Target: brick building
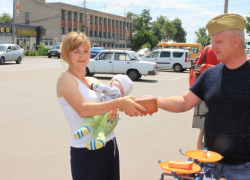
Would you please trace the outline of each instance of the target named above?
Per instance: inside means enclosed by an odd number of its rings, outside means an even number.
[[[84,29],[84,23],[86,19],[89,20],[86,27],[86,33],[90,40],[92,46],[101,46],[107,48],[105,49],[125,48],[125,46],[130,49],[131,42],[130,38],[132,33],[133,25],[133,21],[132,19],[106,13],[68,4],[59,2],[55,3],[48,3],[44,0],[20,0],[21,8],[19,12],[19,16],[16,17],[16,24],[21,24],[35,26],[43,26],[46,30],[46,35],[42,37],[42,39],[45,45],[50,48],[62,41],[66,34],[72,31],[80,31]]]

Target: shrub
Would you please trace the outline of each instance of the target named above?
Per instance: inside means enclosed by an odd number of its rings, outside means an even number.
[[[48,52],[49,48],[46,48],[44,44],[41,42],[38,46],[37,44],[38,50],[37,51],[40,56],[46,56]]]

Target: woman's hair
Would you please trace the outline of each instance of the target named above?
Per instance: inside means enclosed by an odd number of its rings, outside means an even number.
[[[84,33],[79,32],[71,32],[66,35],[66,36],[63,40],[60,48],[61,50],[61,58],[68,64],[70,64],[69,57],[69,53],[74,50],[78,48],[82,43],[89,49],[91,48],[91,46],[90,42],[88,38]]]

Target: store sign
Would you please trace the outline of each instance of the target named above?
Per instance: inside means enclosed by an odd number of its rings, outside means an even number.
[[[5,30],[6,33],[10,33],[10,28],[8,27],[6,27]]]
[[[4,31],[4,27],[2,25],[0,28],[0,32],[3,33]]]
[[[9,27],[5,27],[1,26],[0,29],[0,33],[8,33],[6,34],[10,33],[10,28]]]

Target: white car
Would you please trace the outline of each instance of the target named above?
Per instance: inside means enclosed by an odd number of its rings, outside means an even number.
[[[130,79],[133,80],[138,80],[143,74],[144,76],[151,75],[157,75],[158,73],[156,65],[156,63],[151,62],[147,62],[140,59],[136,52],[132,51],[120,50],[104,50],[93,59],[90,59],[89,63],[86,69],[86,75],[88,76],[96,74],[127,74]]]
[[[157,63],[157,68],[174,68],[172,69],[176,72],[182,72],[191,67],[190,54],[191,53],[187,50],[179,49],[159,49],[155,50],[149,54],[140,58],[143,60]]]
[[[5,62],[10,61],[14,61],[17,63],[15,64],[20,64],[24,56],[24,49],[20,48],[21,47],[15,44],[0,44],[0,65],[3,65]]]
[[[144,56],[144,55],[149,53],[150,52],[149,48],[144,48],[142,49],[141,49],[136,53],[140,56]]]

